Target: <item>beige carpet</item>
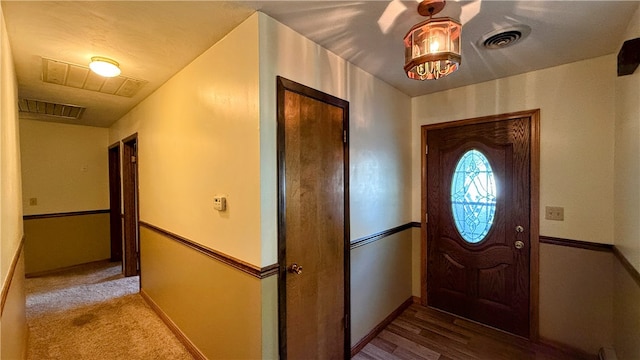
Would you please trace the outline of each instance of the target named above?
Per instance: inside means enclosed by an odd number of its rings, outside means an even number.
[[[86,359],[193,359],[184,347],[151,309],[139,294],[139,277],[124,278],[120,273],[120,263],[101,262],[82,266],[35,278],[26,279],[27,305],[27,320],[30,332],[28,346],[28,359],[38,360],[49,359],[79,360]]]

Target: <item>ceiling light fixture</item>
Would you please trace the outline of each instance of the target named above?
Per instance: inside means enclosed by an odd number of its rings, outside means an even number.
[[[121,71],[118,62],[108,58],[95,56],[97,57],[92,57],[89,66],[92,71],[101,76],[106,77],[115,77],[120,75]]]
[[[457,70],[461,62],[460,42],[461,38],[461,23],[449,17],[431,18],[445,7],[446,1],[442,0],[423,0],[418,7],[418,13],[423,16],[429,16],[429,20],[414,25],[404,37],[405,57],[404,70],[409,78],[419,80],[438,79],[449,75]]]

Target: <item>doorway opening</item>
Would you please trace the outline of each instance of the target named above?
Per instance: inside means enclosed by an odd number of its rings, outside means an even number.
[[[109,188],[110,210],[110,262],[117,262],[122,261],[123,238],[122,235],[122,218],[121,214],[122,210],[121,195],[121,168],[120,141],[108,147],[109,161]]]
[[[128,137],[123,140],[123,157],[122,161],[123,177],[123,197],[124,219],[123,223],[124,233],[124,277],[139,275],[140,266],[139,261],[139,215],[138,192],[138,174],[137,137],[137,133]]]

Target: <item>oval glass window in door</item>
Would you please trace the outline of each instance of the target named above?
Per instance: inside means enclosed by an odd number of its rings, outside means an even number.
[[[473,149],[463,154],[455,167],[451,187],[451,203],[453,216],[456,227],[463,239],[469,243],[479,243],[485,238],[492,226],[496,210],[496,200],[497,190],[493,171],[487,157],[480,151]]]

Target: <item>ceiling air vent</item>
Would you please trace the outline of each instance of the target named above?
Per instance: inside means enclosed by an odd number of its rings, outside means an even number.
[[[127,97],[132,97],[148,82],[143,80],[139,80],[122,76],[107,78],[98,75],[91,71],[88,67],[45,58],[42,58],[42,80],[45,82],[80,89],[94,91],[106,94]]]
[[[80,119],[86,108],[78,106],[65,104],[61,104],[42,101],[29,99],[19,99],[18,105],[21,118],[41,119],[48,117],[53,117],[70,120],[75,120]]]
[[[479,44],[484,47],[490,49],[501,49],[513,45],[530,34],[531,28],[525,25],[517,25],[507,28],[499,29],[486,34],[480,39]]]

